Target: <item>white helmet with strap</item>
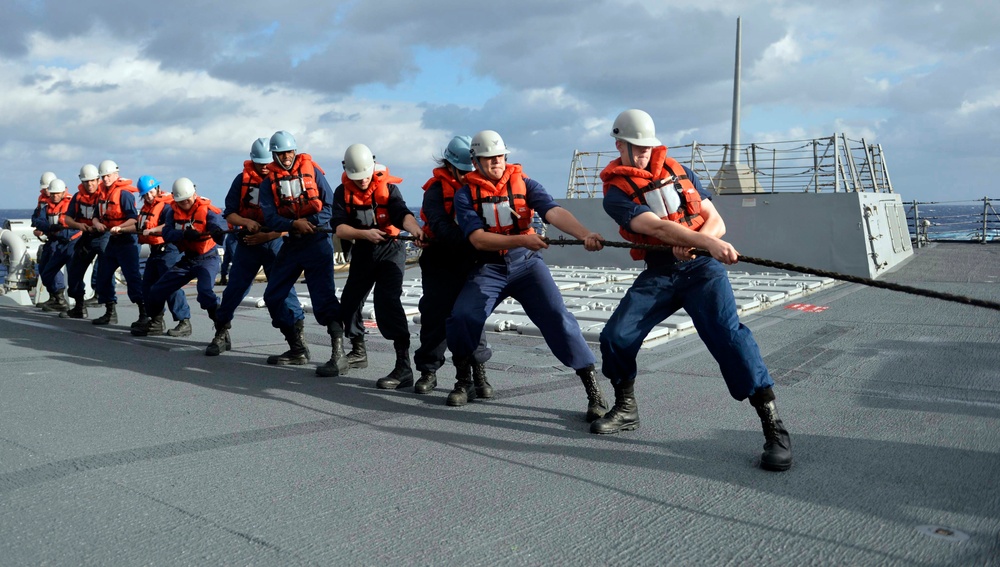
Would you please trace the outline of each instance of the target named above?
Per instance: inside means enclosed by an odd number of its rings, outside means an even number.
[[[363,144],[351,144],[347,149],[342,163],[347,177],[352,180],[362,180],[372,176],[375,169],[375,163],[374,156],[369,148]]]
[[[654,147],[663,145],[656,137],[654,123],[652,117],[644,111],[636,109],[629,109],[619,114],[614,122],[611,136],[616,139],[624,141],[637,146],[648,147]]]

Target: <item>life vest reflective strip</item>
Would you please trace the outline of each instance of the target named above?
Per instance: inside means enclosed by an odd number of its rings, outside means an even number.
[[[454,204],[454,193],[463,186],[455,179],[447,168],[441,167],[433,169],[433,176],[424,184],[422,188],[425,192],[435,184],[439,182],[441,187],[442,192],[443,204],[445,212],[451,219],[455,219]],[[428,239],[433,238],[434,236],[427,218],[422,208],[419,214],[423,222],[423,226],[422,231]]]
[[[123,199],[122,191],[135,192],[138,190],[131,186],[131,180],[120,178],[109,188],[105,188],[101,193],[102,197],[98,200],[101,222],[110,228],[121,225],[127,220],[124,209],[121,205],[121,199]]]
[[[373,174],[372,179],[367,190],[363,191],[351,180],[347,177],[346,173],[342,173],[342,184],[344,188],[344,197],[346,213],[364,224],[365,222],[357,213],[367,210],[373,212],[375,226],[390,236],[396,236],[402,231],[392,224],[388,206],[390,198],[389,184],[396,184],[401,183],[403,179],[389,175],[388,169],[376,170]]]
[[[45,211],[47,220],[51,228],[59,227],[65,230],[70,230],[65,223],[65,216],[69,209],[70,199],[64,197],[58,204],[50,201],[46,204]],[[73,240],[81,236],[81,231],[75,231],[69,240]]]
[[[161,235],[142,235],[143,230],[151,230],[159,226],[163,210],[168,205],[173,203],[172,195],[160,193],[152,203],[145,203],[139,213],[137,225],[137,230],[139,233],[138,240],[140,244],[147,244],[153,246],[163,245],[165,241]]]
[[[679,162],[667,156],[667,149],[663,145],[653,149],[648,170],[623,165],[619,157],[607,165],[600,175],[604,185],[604,195],[612,187],[618,188],[631,198],[634,202],[648,206],[647,193],[654,191],[676,190],[681,206],[675,211],[670,211],[660,219],[678,223],[697,232],[706,221],[701,215],[701,196]],[[660,245],[665,244],[657,238],[632,232],[623,227],[619,227],[619,232],[622,237],[632,242],[643,244]],[[635,260],[643,260],[646,255],[646,250],[630,249],[630,255]]]
[[[241,183],[241,193],[238,212],[239,215],[245,218],[250,219],[262,224],[264,220],[263,212],[259,205],[259,189],[264,179],[257,173],[251,160],[245,160]]]
[[[183,239],[176,244],[181,252],[194,252],[200,255],[206,254],[216,248],[216,244],[213,238],[208,232],[208,213],[211,211],[221,215],[221,210],[211,204],[209,199],[202,197],[197,197],[191,208],[186,212],[177,207],[173,207],[173,229],[181,231],[191,228],[203,234],[197,241]]]
[[[292,167],[288,170],[276,165],[269,168],[269,177],[276,207],[278,214],[286,218],[299,219],[321,212],[323,204],[316,178],[316,170],[323,171],[313,161],[308,153],[296,154]]]
[[[525,179],[520,164],[507,164],[501,179],[496,182],[485,178],[477,171],[469,172],[465,177],[466,184],[470,187],[472,198],[472,205],[482,220],[488,232],[507,235],[514,234],[534,234],[532,224],[534,212],[527,204]]]
[[[99,202],[101,198],[102,191],[99,189],[92,194],[87,192],[81,183],[78,191],[74,197],[76,201],[76,211],[70,216],[77,222],[86,225],[91,226],[94,220],[99,214]]]

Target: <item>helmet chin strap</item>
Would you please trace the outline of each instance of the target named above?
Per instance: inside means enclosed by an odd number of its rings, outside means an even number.
[[[272,162],[276,163],[282,167],[285,171],[290,171],[292,166],[293,164],[294,166],[294,155],[293,158],[292,164],[286,167],[281,160],[277,159],[277,157],[272,154],[273,159]]]
[[[633,144],[626,141],[628,152],[629,164],[631,167],[635,167],[635,162],[633,150]]]

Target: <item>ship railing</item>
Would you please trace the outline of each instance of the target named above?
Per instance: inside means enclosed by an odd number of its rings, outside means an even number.
[[[751,175],[753,184],[750,192],[765,193],[788,192],[876,192],[894,193],[884,154],[880,144],[868,143],[865,139],[853,140],[842,134],[815,139],[753,143],[734,146],[727,144],[707,144],[695,142],[669,148],[669,155],[696,172],[704,187],[717,194],[729,192],[724,185],[726,177],[719,173],[728,166],[737,165]],[[603,192],[599,174],[607,163],[619,156],[617,151],[577,151],[573,155],[566,198],[586,198],[601,197]]]
[[[906,213],[911,239],[918,248],[929,242],[940,241],[955,241],[976,242],[984,244],[991,242],[1000,242],[1000,214],[996,205],[1000,202],[999,198],[983,197],[982,199],[961,201],[911,201]]]

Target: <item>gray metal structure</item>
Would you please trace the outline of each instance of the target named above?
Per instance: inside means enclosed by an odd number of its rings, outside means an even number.
[[[854,142],[841,135],[807,141],[776,142],[767,145],[753,144],[740,148],[694,143],[670,150],[674,158],[693,170],[705,187],[714,194],[713,202],[727,224],[726,238],[743,254],[862,277],[877,277],[911,256],[912,252],[905,210],[900,196],[894,192],[882,148],[862,141]],[[578,152],[574,155],[567,198],[562,204],[598,227],[606,238],[616,234],[618,229],[606,219],[601,207],[602,186],[599,179],[600,170],[616,156],[617,152]],[[733,191],[721,185],[733,171],[726,173],[730,157],[738,151],[745,152],[754,181],[750,184],[741,181]],[[619,255],[608,259],[623,266]],[[752,185],[756,190],[747,192]]]

